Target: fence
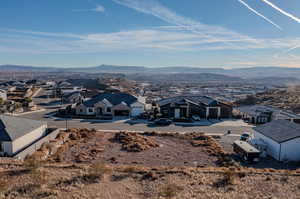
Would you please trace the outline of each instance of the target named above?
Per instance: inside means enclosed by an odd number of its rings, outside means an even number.
[[[56,138],[60,131],[60,129],[49,129],[50,131],[47,135],[36,141],[26,148],[19,152],[13,156],[14,158],[23,159],[28,155],[30,155],[32,154],[40,148],[43,143],[46,143]]]

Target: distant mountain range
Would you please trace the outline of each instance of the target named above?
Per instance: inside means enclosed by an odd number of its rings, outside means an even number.
[[[169,73],[209,73],[225,75],[234,76],[244,78],[252,78],[275,77],[282,77],[287,78],[292,77],[296,78],[300,77],[300,68],[273,67],[262,67],[240,68],[234,69],[212,68],[183,67],[155,67],[155,68],[140,66],[121,66],[107,65],[103,65],[92,67],[83,67],[79,68],[71,67],[73,68],[51,67],[36,67],[32,66],[10,65],[0,65],[0,71],[5,71],[28,72],[74,72],[97,73],[123,73],[127,74],[140,73],[152,73],[156,74]]]

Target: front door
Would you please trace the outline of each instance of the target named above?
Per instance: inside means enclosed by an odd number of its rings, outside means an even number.
[[[175,109],[175,113],[174,117],[176,118],[180,118],[180,109]]]
[[[101,107],[97,108],[97,115],[103,115],[103,111]]]

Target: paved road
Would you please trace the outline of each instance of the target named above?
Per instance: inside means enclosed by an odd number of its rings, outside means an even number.
[[[50,114],[56,111],[56,109],[47,109],[47,110],[40,112],[31,113],[20,116],[21,117],[38,120],[46,121],[49,127],[65,128],[67,122],[68,128],[93,128],[101,130],[121,130],[144,131],[153,131],[176,132],[200,132],[221,134],[225,133],[229,130],[234,134],[241,134],[245,132],[252,132],[251,126],[244,124],[240,121],[226,121],[218,123],[213,124],[209,126],[191,126],[175,125],[173,124],[169,126],[156,126],[150,125],[146,123],[140,122],[136,124],[131,124],[124,120],[111,122],[109,121],[85,120],[86,119],[74,119],[66,121],[65,119],[60,119],[46,118],[45,115]]]
[[[217,122],[208,126],[191,126],[175,125],[173,124],[169,126],[156,126],[150,125],[144,122],[139,122],[135,124],[129,124],[127,120],[113,121],[115,122],[107,121],[88,120],[82,119],[73,119],[67,121],[63,119],[59,119],[47,118],[45,116],[54,112],[58,109],[50,106],[43,106],[46,110],[44,111],[26,114],[19,117],[21,117],[38,120],[46,121],[49,127],[65,128],[67,123],[68,128],[94,128],[100,130],[121,130],[144,131],[152,131],[175,132],[202,132],[214,134],[223,134],[230,130],[234,134],[241,134],[245,132],[252,132],[252,127],[246,124],[239,120],[237,121],[229,121]],[[37,103],[45,102],[49,103],[49,99],[38,98],[39,96],[45,94],[42,90],[36,98],[32,99]]]

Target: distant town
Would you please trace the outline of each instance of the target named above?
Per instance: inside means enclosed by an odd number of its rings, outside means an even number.
[[[0,154],[5,161],[34,161],[68,163],[88,163],[102,161],[101,165],[129,166],[162,167],[170,166],[199,168],[204,170],[209,167],[230,172],[229,185],[239,169],[243,169],[247,172],[270,173],[297,171],[300,158],[300,104],[299,100],[300,88],[297,84],[279,82],[267,84],[243,79],[238,77],[209,73],[163,73],[152,76],[144,73],[84,73],[25,71],[8,71],[0,71],[0,145]]]

